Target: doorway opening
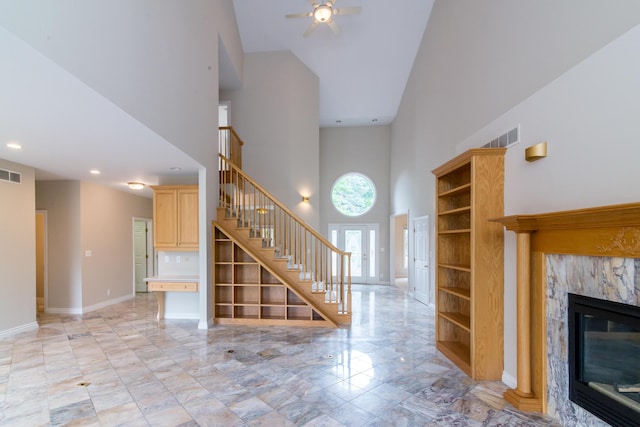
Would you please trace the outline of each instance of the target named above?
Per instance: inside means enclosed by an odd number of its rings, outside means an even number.
[[[147,285],[145,278],[154,275],[154,260],[155,258],[154,253],[152,231],[152,220],[147,218],[133,218],[133,247],[134,245],[133,258],[134,273],[133,282],[134,292],[148,292]]]
[[[329,239],[332,244],[340,249],[351,253],[351,277],[352,283],[368,284],[377,283],[379,275],[379,261],[377,256],[379,244],[379,224],[329,224]]]
[[[430,253],[429,226],[429,215],[415,218],[413,222],[414,246],[414,259],[413,265],[414,273],[412,279],[412,286],[415,299],[427,305],[433,304],[433,293],[430,283]]]
[[[408,291],[409,273],[409,253],[410,247],[409,242],[408,213],[391,216],[390,227],[390,239],[391,243],[390,260],[390,276],[393,284],[403,290]]]

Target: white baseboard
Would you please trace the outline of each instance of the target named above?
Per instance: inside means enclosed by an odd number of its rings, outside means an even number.
[[[45,310],[46,313],[55,314],[60,314],[79,315],[101,309],[124,301],[131,299],[135,297],[135,295],[126,295],[124,296],[105,301],[100,303],[85,307],[81,308],[66,308],[46,307]]]
[[[512,389],[516,389],[517,387],[517,379],[511,375],[503,371],[502,378],[502,382]]]
[[[38,328],[38,323],[36,322],[33,322],[2,331],[0,331],[0,338],[2,338],[14,335],[23,332],[33,330]]]
[[[82,313],[86,313],[101,309],[110,306],[130,299],[135,298],[135,294],[127,295],[113,299],[105,301],[100,303],[85,307],[82,309]]]
[[[199,320],[200,318],[199,313],[181,313],[173,312],[169,313],[165,311],[164,316],[165,319],[175,320],[179,319],[186,320]]]
[[[210,318],[206,320],[208,321],[203,322],[201,319],[198,325],[198,329],[209,329],[213,327],[214,323],[213,319],[211,318]]]

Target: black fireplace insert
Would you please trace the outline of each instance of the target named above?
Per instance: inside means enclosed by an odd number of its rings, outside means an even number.
[[[569,394],[570,400],[613,426],[640,426],[640,307],[568,293],[569,365]]]

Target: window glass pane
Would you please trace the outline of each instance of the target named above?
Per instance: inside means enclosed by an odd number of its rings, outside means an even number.
[[[357,173],[348,173],[336,180],[331,191],[331,201],[335,208],[341,213],[347,216],[358,216],[363,214],[370,210],[375,201],[376,193],[375,187],[370,179],[364,175]]]
[[[374,278],[375,276],[375,271],[376,261],[375,257],[376,253],[375,249],[376,245],[376,234],[375,230],[370,230],[369,233],[369,277]]]
[[[345,230],[345,252],[351,252],[351,272],[352,276],[362,276],[362,234],[360,230]]]

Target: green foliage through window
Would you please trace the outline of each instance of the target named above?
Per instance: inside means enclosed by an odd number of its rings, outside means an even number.
[[[375,188],[370,178],[358,173],[349,173],[342,176],[334,183],[331,194],[331,201],[335,208],[341,213],[348,216],[358,216],[367,212],[374,205],[376,194]]]

